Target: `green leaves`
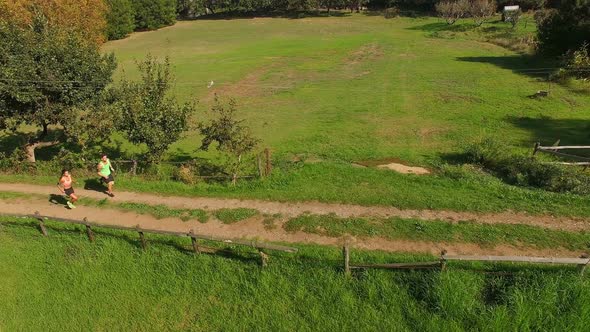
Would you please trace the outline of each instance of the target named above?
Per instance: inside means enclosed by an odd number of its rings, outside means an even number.
[[[119,92],[119,106],[122,116],[119,129],[123,131],[131,142],[135,144],[145,144],[149,151],[147,158],[148,162],[158,162],[171,144],[178,140],[189,127],[189,121],[196,108],[192,103],[179,104],[176,99],[167,95],[172,80],[169,59],[165,59],[164,63],[160,63],[149,55],[145,60],[137,64],[141,75],[141,80],[137,82],[123,80]]]

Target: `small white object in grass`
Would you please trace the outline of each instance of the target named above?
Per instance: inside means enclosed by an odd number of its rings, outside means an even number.
[[[212,79],[208,85],[208,88],[210,88],[214,85],[214,81]]]

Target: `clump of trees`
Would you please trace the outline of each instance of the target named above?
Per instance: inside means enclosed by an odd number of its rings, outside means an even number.
[[[538,28],[538,36],[539,50],[543,53],[553,55],[560,55],[570,51],[577,50],[585,43],[590,43],[590,0],[563,0],[558,8],[541,11],[536,17]]]
[[[101,55],[98,45],[85,39],[78,33],[72,33],[69,27],[63,28],[51,23],[50,19],[38,10],[29,25],[20,25],[18,21],[0,22],[0,128],[15,131],[23,124],[39,128],[38,132],[30,137],[25,147],[28,161],[35,161],[35,149],[42,147],[51,146],[77,136],[82,128],[91,132],[94,127],[79,123],[81,110],[92,108],[96,115],[104,110],[96,104],[98,97],[103,93],[110,82],[116,66],[113,54]],[[50,126],[58,126],[64,129],[58,133],[50,134]]]
[[[98,43],[104,42],[105,38],[105,34],[106,22],[105,18],[108,8],[104,0],[47,0],[43,1],[33,0],[0,0],[0,22],[9,22],[22,28],[30,26],[39,15],[45,17],[48,26],[53,27],[59,26],[60,30],[66,30],[71,34],[77,34],[88,40]]]

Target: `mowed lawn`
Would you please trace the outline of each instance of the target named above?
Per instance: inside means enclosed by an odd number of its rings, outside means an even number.
[[[134,78],[137,73],[134,62],[149,53],[158,57],[170,56],[176,76],[175,93],[181,100],[198,99],[201,119],[217,93],[222,98],[235,98],[243,115],[263,141],[262,145],[271,147],[276,155],[288,158],[299,153],[328,161],[355,161],[371,159],[398,158],[413,163],[423,164],[459,150],[462,144],[479,136],[489,135],[501,137],[506,145],[528,150],[538,140],[549,144],[561,138],[561,144],[588,143],[590,97],[582,88],[547,83],[521,70],[549,66],[528,56],[523,56],[499,46],[469,38],[463,33],[433,34],[433,30],[445,29],[445,24],[437,18],[399,18],[387,20],[382,17],[357,14],[351,16],[295,19],[271,18],[187,21],[153,32],[137,33],[126,39],[105,44],[104,52],[115,52],[119,62],[119,72]],[[194,155],[199,145],[194,133],[171,148],[171,155]],[[550,97],[539,99],[529,98],[536,90],[550,89]],[[486,25],[475,33],[485,33]]]

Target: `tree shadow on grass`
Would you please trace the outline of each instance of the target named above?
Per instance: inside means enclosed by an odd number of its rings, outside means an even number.
[[[506,121],[519,128],[527,130],[530,134],[530,140],[524,141],[521,144],[533,146],[534,142],[539,142],[543,145],[553,145],[558,139],[561,145],[590,145],[590,120],[580,119],[556,119],[544,116],[536,118],[526,117],[509,116]]]
[[[467,57],[459,57],[455,59],[459,61],[477,63],[491,64],[504,69],[510,70],[515,73],[535,78],[541,80],[547,80],[550,76],[556,72],[559,65],[556,60],[549,59],[538,56],[530,55],[508,55],[506,56],[489,56]]]
[[[247,11],[233,11],[203,15],[193,18],[182,19],[187,21],[198,20],[232,20],[245,19],[268,18],[279,18],[296,19],[311,18],[334,17],[344,17],[352,15],[347,11],[340,11],[338,10],[332,11],[328,14],[325,10],[317,11],[314,10],[310,11],[271,11],[267,12]]]
[[[471,30],[477,26],[474,24],[465,23],[463,24],[456,24],[450,25],[445,22],[435,22],[433,23],[429,23],[422,25],[405,28],[408,30],[415,30],[429,32],[440,32],[444,31],[453,32],[463,32]]]

